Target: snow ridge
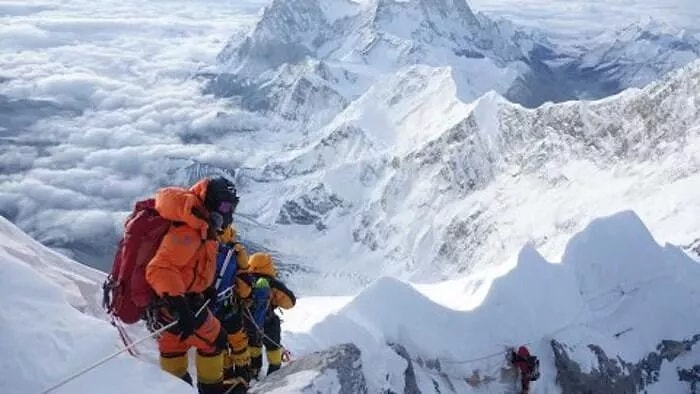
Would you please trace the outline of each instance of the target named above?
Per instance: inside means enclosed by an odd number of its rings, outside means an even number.
[[[505,379],[500,370],[507,368],[501,355],[505,347],[527,343],[542,361],[543,378],[537,382],[538,390],[555,390],[557,371],[550,346],[552,338],[565,344],[584,370],[594,353],[584,345],[592,343],[628,362],[635,362],[643,358],[665,339],[684,340],[697,334],[698,318],[694,312],[700,298],[694,284],[700,277],[700,266],[674,246],[659,246],[634,211],[626,211],[595,220],[571,239],[559,265],[546,261],[531,244],[521,248],[516,267],[490,282],[476,276],[461,280],[466,287],[473,282],[488,289],[482,303],[472,311],[455,311],[430,301],[442,287],[419,291],[411,285],[389,278],[378,279],[336,313],[313,326],[309,333],[285,333],[285,340],[302,352],[352,341],[362,350],[362,362],[370,392],[401,389],[408,362],[395,353],[391,344],[398,344],[408,352],[421,393],[451,388],[459,393],[477,388],[494,394],[513,389],[515,377]],[[682,392],[688,385],[664,370],[661,378],[645,385],[654,392]],[[700,362],[700,352],[694,350],[672,362],[675,367]],[[470,387],[465,380],[476,372],[480,370],[478,386]],[[647,318],[651,310],[656,316],[653,322]],[[632,327],[622,335],[614,335]]]

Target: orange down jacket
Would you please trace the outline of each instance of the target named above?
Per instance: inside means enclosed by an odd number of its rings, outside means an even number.
[[[174,187],[167,187],[157,192],[155,196],[155,207],[161,216],[174,222],[162,241],[156,253],[146,268],[146,280],[159,296],[166,295],[177,296],[186,293],[200,293],[207,289],[212,283],[215,275],[216,265],[217,242],[215,238],[207,239],[208,229],[208,222],[202,217],[207,214],[203,204],[209,179],[202,179],[188,190]],[[200,215],[195,215],[192,211],[198,211]]]

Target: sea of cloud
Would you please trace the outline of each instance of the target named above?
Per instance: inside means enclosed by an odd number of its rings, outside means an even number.
[[[232,112],[226,103],[200,93],[200,83],[193,76],[206,65],[210,65],[231,34],[254,23],[262,2],[253,0],[239,1],[121,1],[0,2],[0,213],[12,220],[42,242],[65,251],[75,244],[98,243],[117,234],[124,213],[135,199],[148,194],[168,180],[169,162],[181,159],[225,163],[232,161],[237,152],[223,144],[209,143],[184,144],[183,140],[221,128],[221,115]]]

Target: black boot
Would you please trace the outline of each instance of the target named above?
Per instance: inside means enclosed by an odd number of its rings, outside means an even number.
[[[247,393],[248,385],[243,382],[239,380],[234,379],[234,380],[225,381],[217,383],[211,384],[198,383],[197,385],[199,394],[240,394]]]
[[[250,362],[249,377],[251,379],[258,379],[259,374],[262,367],[262,355],[259,356],[253,357],[252,357]]]
[[[278,364],[269,364],[268,367],[267,374],[268,376],[272,373],[280,369],[282,365]]]
[[[222,394],[226,392],[224,388],[223,383],[219,382],[220,383],[213,383],[209,384],[205,383],[198,383],[197,386],[199,394]]]
[[[236,366],[235,368],[234,377],[238,378],[244,381],[245,381],[247,385],[250,381],[251,377],[250,366],[248,365],[244,365],[240,366]]]
[[[230,367],[228,368],[224,368],[223,373],[223,378],[224,380],[228,380],[233,378],[236,376],[234,367]]]

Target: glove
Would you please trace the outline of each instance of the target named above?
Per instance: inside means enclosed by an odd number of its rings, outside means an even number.
[[[209,300],[209,304],[208,305],[211,310],[217,306],[218,298],[218,294],[216,289],[214,286],[210,286],[202,293],[205,299],[206,300],[204,301]]]
[[[171,308],[175,313],[178,320],[177,326],[180,331],[180,340],[183,341],[194,334],[194,321],[195,317],[193,312],[184,296],[165,296],[166,300]]]

